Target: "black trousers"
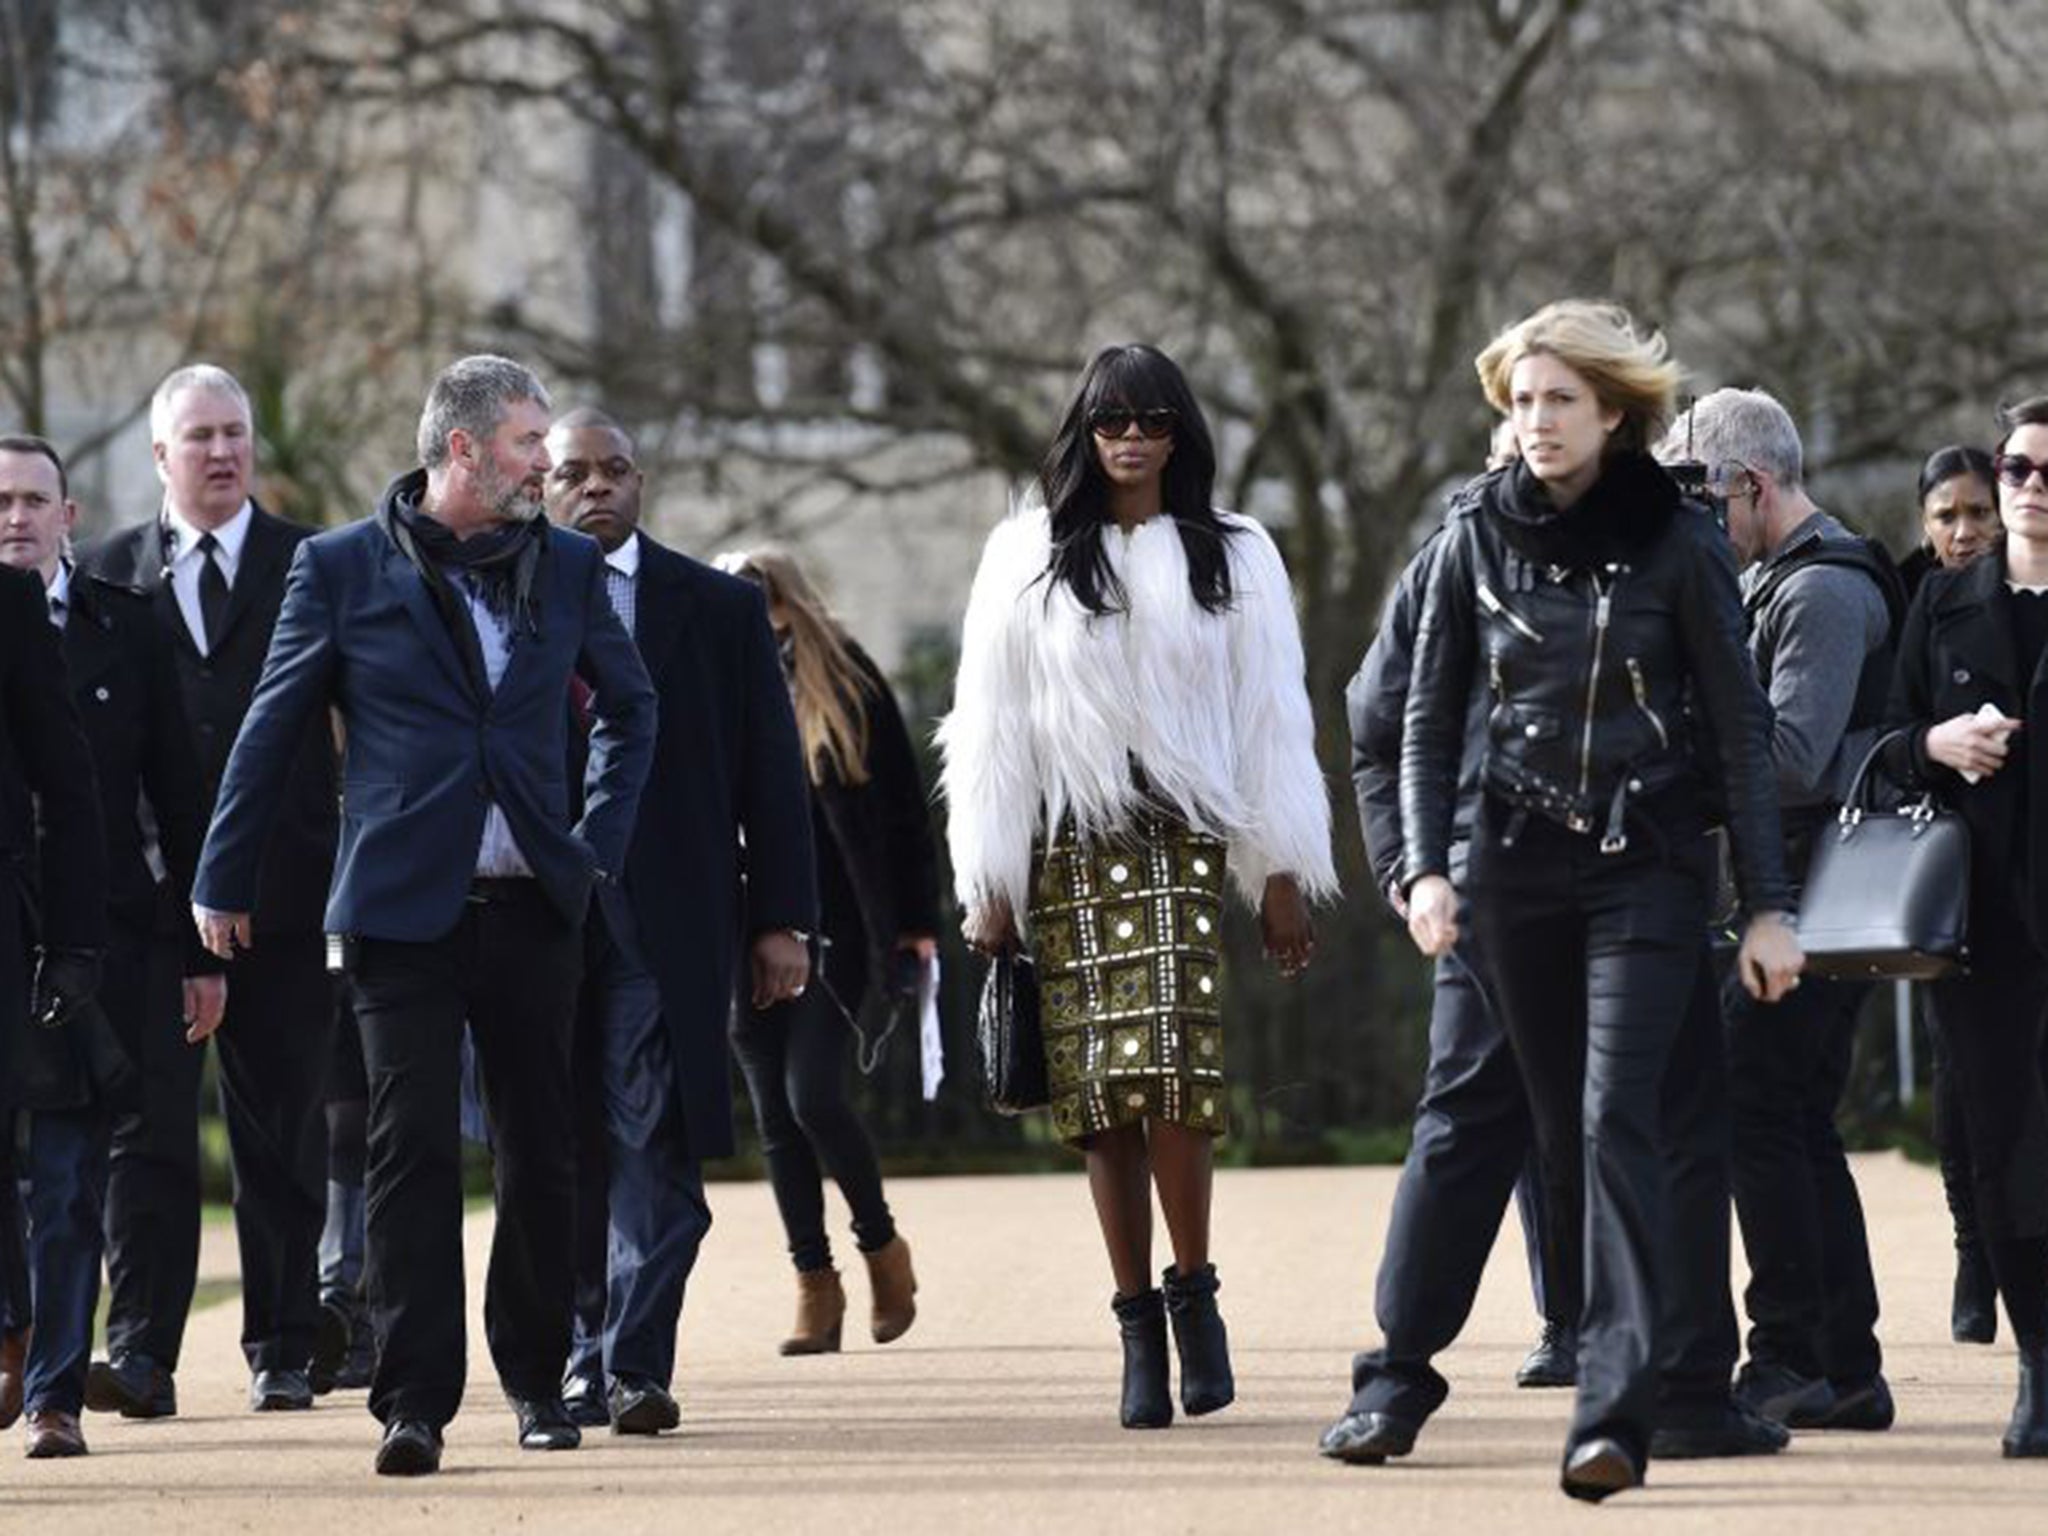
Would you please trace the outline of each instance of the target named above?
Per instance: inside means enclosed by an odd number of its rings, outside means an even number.
[[[1567,1446],[1611,1435],[1645,1464],[1658,1404],[1658,1353],[1668,1252],[1672,1161],[1664,1139],[1662,1096],[1670,1058],[1697,983],[1714,870],[1700,815],[1675,795],[1630,821],[1631,841],[1621,853],[1601,854],[1598,840],[1484,798],[1472,843],[1468,888],[1477,957],[1524,1074],[1544,1176],[1551,1273],[1569,1274],[1574,1260],[1569,1234],[1582,1231],[1584,1282],[1577,1399]]]
[[[823,1173],[830,1172],[850,1208],[857,1247],[866,1253],[884,1246],[896,1234],[873,1145],[847,1093],[847,1072],[855,1036],[846,1015],[858,1011],[868,983],[864,936],[858,927],[834,933],[803,996],[756,1012],[743,995],[737,1002],[731,1039],[753,1102],[763,1152],[794,1265],[800,1271],[822,1270],[832,1263],[825,1221]]]
[[[1354,1357],[1352,1412],[1388,1412],[1418,1424],[1442,1404],[1449,1387],[1431,1360],[1454,1341],[1466,1323],[1515,1181],[1534,1164],[1531,1122],[1521,1071],[1473,969],[1469,931],[1457,950],[1436,962],[1428,1058],[1410,1146],[1394,1200],[1376,1286],[1375,1308],[1384,1344]],[[1544,1256],[1554,1250],[1541,1237],[1539,1219],[1534,1257],[1543,1297],[1557,1322],[1577,1321],[1577,1279],[1543,1272]]]
[[[217,1035],[222,1109],[228,1129],[244,1305],[243,1349],[251,1370],[304,1367],[311,1355],[317,1324],[317,1249],[325,1207],[325,1128],[321,1102],[331,1049],[332,999],[320,935],[266,935],[229,967],[227,1012]],[[175,988],[180,952],[166,941],[151,962],[171,985],[152,984],[154,1003],[141,1037],[144,1105],[115,1124],[106,1217],[109,1290],[107,1341],[111,1355],[141,1354],[175,1370],[191,1302],[198,1255],[198,1089],[203,1053],[184,1043]]]
[[[1955,1078],[1957,1103],[1968,1140],[1976,1222],[2017,1342],[2027,1346],[2048,1342],[2048,1100],[2040,1070],[2044,1029],[2048,1029],[2048,962],[2020,932],[1999,932],[1985,923],[1972,935],[1976,967],[1970,975],[1935,982],[1928,989],[1929,1005],[1946,1042]]]
[[[1950,1209],[1957,1249],[1974,1248],[1979,1243],[1974,1186],[1974,1170],[1963,1103],[1961,1081],[1949,1035],[1927,1000],[1925,988],[1921,992],[1932,1055],[1931,1086],[1934,1134],[1937,1145],[1946,1201]],[[2048,1049],[2044,1049],[2041,1069],[2044,1083],[2048,1083]],[[2048,1031],[2044,1031],[2044,1046],[2048,1046]]]
[[[1734,1117],[1733,1192],[1751,1277],[1744,1294],[1751,1359],[1849,1387],[1861,1386],[1878,1374],[1883,1359],[1875,1333],[1879,1306],[1861,1203],[1834,1118],[1849,1076],[1858,1018],[1868,986],[1810,976],[1776,1005],[1760,1003],[1746,993],[1731,970],[1720,984],[1727,1027]]]
[[[378,1353],[369,1406],[379,1420],[412,1419],[443,1426],[458,1411],[466,1373],[460,1106],[463,1029],[467,1021],[480,1066],[494,1152],[497,1217],[486,1288],[485,1330],[500,1382],[514,1397],[547,1398],[557,1395],[570,1341],[575,1196],[570,1039],[582,959],[581,927],[566,922],[534,881],[492,882],[487,897],[473,896],[451,933],[429,944],[367,939],[355,943],[350,972],[369,1085],[366,1286]]]

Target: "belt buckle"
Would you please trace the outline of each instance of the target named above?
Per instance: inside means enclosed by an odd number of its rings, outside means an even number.
[[[1567,813],[1565,823],[1568,829],[1575,833],[1582,834],[1591,833],[1593,826],[1591,818],[1580,812],[1572,811]]]

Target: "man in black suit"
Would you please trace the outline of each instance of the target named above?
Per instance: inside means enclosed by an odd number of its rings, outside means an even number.
[[[571,1141],[570,1042],[590,895],[624,867],[634,811],[654,751],[656,701],[638,654],[606,597],[601,550],[585,536],[550,528],[542,514],[548,420],[545,390],[525,367],[485,355],[455,362],[433,382],[417,434],[422,467],[391,482],[374,518],[309,540],[296,553],[273,645],[229,762],[194,886],[194,918],[216,954],[246,948],[267,829],[288,792],[291,759],[303,731],[338,706],[344,739],[343,825],[325,927],[343,938],[368,1079],[367,1284],[378,1351],[369,1406],[385,1427],[376,1470],[401,1476],[438,1470],[442,1429],[458,1409],[466,1373],[459,1112],[464,1024],[475,1044],[496,1157],[498,1211],[485,1305],[489,1347],[527,1450],[571,1449],[581,1437],[560,1396],[571,1326],[574,1157]],[[572,677],[595,691],[582,814],[573,820],[566,774]]]
[[[603,412],[582,409],[557,420],[549,437],[548,512],[557,523],[593,535],[605,551],[607,594],[634,638],[659,695],[659,740],[620,885],[602,890],[593,910],[576,1042],[578,1215],[576,1332],[564,1393],[578,1421],[645,1435],[675,1427],[681,1416],[670,1391],[683,1292],[710,1220],[700,1164],[734,1150],[727,1028],[741,938],[749,942],[755,1008],[802,994],[809,972],[806,932],[815,927],[816,898],[808,800],[797,729],[759,588],[667,549],[640,531],[642,479],[630,437]]]
[[[64,554],[77,514],[60,455],[40,437],[0,436],[0,564],[32,572],[45,584],[51,621],[59,628],[70,685],[93,757],[108,855],[108,938],[97,996],[102,1012],[85,1014],[63,1032],[35,1031],[40,1070],[30,1070],[29,1259],[35,1275],[35,1329],[25,1365],[30,1456],[82,1455],[86,1448],[80,1425],[99,1287],[109,1137],[114,1109],[131,1098],[147,1031],[174,1029],[181,1002],[174,972],[150,962],[160,895],[149,855],[159,853],[181,906],[188,895],[201,832],[201,789],[169,652],[158,641],[146,598],[77,572]],[[194,940],[188,948],[185,988],[190,1041],[202,1040],[220,1021],[226,996],[221,964]],[[142,829],[144,802],[156,842]]]
[[[306,721],[295,746],[285,812],[279,816],[253,906],[260,945],[228,966],[231,1000],[217,1035],[222,1099],[233,1169],[251,1407],[260,1411],[311,1407],[308,1367],[318,1327],[316,1256],[325,1207],[323,1087],[334,1020],[320,912],[334,856],[337,811],[331,734],[325,718]],[[160,644],[173,658],[208,809],[269,648],[292,553],[309,531],[265,513],[248,495],[253,453],[249,401],[232,374],[204,364],[178,369],[160,384],[150,408],[153,451],[165,493],[160,515],[81,555],[80,570],[148,598]],[[142,1109],[116,1123],[107,1209],[108,1361],[93,1365],[87,1406],[134,1418],[175,1413],[174,1377],[196,1274],[198,1243],[197,1091],[202,1055],[170,1033],[152,1032],[142,1041]],[[186,923],[165,930],[182,940]]]

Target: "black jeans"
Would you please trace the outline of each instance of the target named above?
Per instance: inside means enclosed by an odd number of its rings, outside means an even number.
[[[366,1278],[370,1316],[379,1346],[369,1405],[379,1420],[416,1419],[439,1427],[453,1418],[462,1397],[466,1367],[460,1107],[463,1028],[466,1020],[478,1055],[493,1140],[497,1215],[485,1295],[485,1330],[500,1381],[509,1394],[530,1400],[556,1396],[569,1346],[573,1271],[574,1168],[570,1038],[582,957],[580,927],[566,922],[533,881],[494,882],[488,899],[471,898],[452,932],[432,943],[358,940],[350,969],[369,1085]]]
[[[1958,1106],[1967,1132],[1977,1226],[2017,1342],[2024,1345],[2048,1344],[2048,1092],[2044,1092],[2040,1066],[2044,1028],[2048,1028],[2048,961],[2019,932],[1999,932],[1985,923],[1972,935],[1976,967],[1970,975],[1933,983],[1928,989],[1929,1006],[1944,1036],[1955,1077]]]
[[[802,997],[756,1012],[743,995],[736,1005],[732,1042],[753,1102],[763,1152],[795,1268],[812,1272],[832,1265],[825,1225],[823,1170],[831,1173],[850,1209],[858,1249],[871,1253],[896,1235],[873,1145],[847,1095],[847,1069],[854,1034],[846,1015],[859,1009],[868,976],[863,937],[857,928],[825,946],[816,972]],[[749,985],[743,965],[741,987]]]
[[[1734,1113],[1733,1190],[1751,1278],[1743,1297],[1751,1323],[1748,1344],[1750,1359],[1853,1388],[1869,1382],[1881,1370],[1881,1351],[1874,1331],[1879,1309],[1863,1212],[1834,1118],[1850,1072],[1857,1021],[1868,986],[1810,976],[1776,1005],[1758,1002],[1745,992],[1731,969],[1722,982]]]
[[[1618,1439],[1644,1465],[1657,1410],[1658,1363],[1671,1182],[1661,1103],[1669,1059],[1696,984],[1714,872],[1699,813],[1674,794],[1630,820],[1631,838],[1623,852],[1602,854],[1597,839],[1484,798],[1473,837],[1468,888],[1476,953],[1525,1078],[1544,1177],[1552,1273],[1565,1274],[1582,1257],[1584,1280],[1577,1399],[1567,1447],[1601,1435]],[[1574,1254],[1570,1234],[1583,1232],[1583,1254]]]

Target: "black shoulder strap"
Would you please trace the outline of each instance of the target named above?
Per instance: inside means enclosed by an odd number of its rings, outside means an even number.
[[[1796,573],[1817,566],[1832,566],[1862,571],[1876,584],[1886,604],[1890,622],[1890,638],[1895,641],[1908,606],[1904,586],[1884,545],[1868,537],[1856,536],[1849,539],[1818,539],[1775,566],[1757,582],[1745,599],[1745,617],[1753,621],[1784,583]]]

